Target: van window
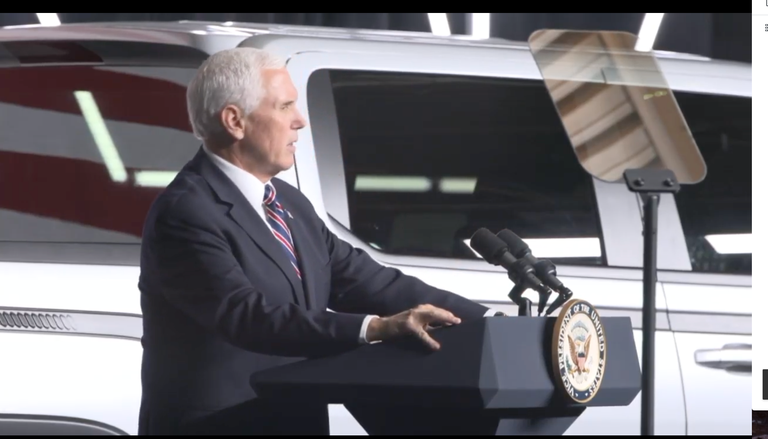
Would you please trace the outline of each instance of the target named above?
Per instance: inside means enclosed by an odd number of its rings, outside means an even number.
[[[469,237],[481,226],[496,232],[507,227],[527,241],[535,255],[561,264],[604,265],[601,234],[592,180],[579,164],[546,89],[541,81],[383,72],[331,71],[330,75],[339,128],[348,200],[351,232],[372,246],[389,254],[467,259],[477,259],[478,255],[468,246]]]
[[[155,67],[149,68],[68,66],[0,68],[0,188],[0,258],[12,261],[21,244],[38,246],[35,254],[51,258],[66,244],[84,245],[99,249],[96,254],[80,254],[78,262],[110,262],[109,257],[127,246],[138,248],[145,216],[150,205],[159,192],[195,153],[200,144],[191,133],[186,111],[185,88],[194,73],[193,69]]]
[[[707,166],[707,175],[703,181],[695,185],[683,186],[675,197],[687,243],[693,271],[699,272],[737,274],[751,274],[752,252],[752,174],[752,106],[751,97],[727,96],[674,92],[678,103]]]

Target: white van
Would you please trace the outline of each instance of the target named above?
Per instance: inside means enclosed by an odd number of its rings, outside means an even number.
[[[558,265],[558,276],[575,294],[597,306],[603,316],[630,315],[640,356],[642,295],[642,233],[640,200],[622,184],[607,184],[590,178],[578,163],[526,43],[421,34],[229,23],[186,22],[85,24],[4,28],[0,33],[0,432],[136,434],[140,399],[141,315],[137,285],[140,238],[145,213],[156,195],[200,146],[187,123],[184,87],[207,54],[243,43],[286,55],[309,126],[300,133],[295,167],[279,176],[304,192],[332,231],[378,260],[434,285],[514,313],[507,295],[512,286],[503,272],[479,259],[466,243],[476,228],[511,229],[527,241],[538,258],[549,258]],[[655,403],[655,434],[747,435],[751,410],[751,65],[677,54],[656,53],[709,169],[705,182],[662,197],[659,214]],[[628,407],[587,409],[566,434],[640,434],[640,396]],[[331,406],[332,434],[365,433],[343,407]]]

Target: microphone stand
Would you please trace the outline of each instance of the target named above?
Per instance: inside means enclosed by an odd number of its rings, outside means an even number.
[[[671,170],[663,169],[627,169],[623,174],[625,182],[629,190],[640,194],[643,204],[643,236],[644,240],[643,251],[643,311],[642,324],[643,338],[642,348],[641,419],[641,436],[653,435],[654,427],[654,395],[656,304],[657,258],[657,241],[658,209],[661,193],[675,193],[679,191],[680,187],[675,175]]]
[[[515,285],[508,295],[513,302],[518,305],[518,316],[532,316],[532,303],[530,299],[522,297],[522,295],[528,288],[522,275],[526,261],[522,259],[518,259],[512,264],[511,268],[508,272],[508,277]]]
[[[522,283],[518,283],[514,281],[515,285],[512,289],[508,295],[513,302],[518,305],[518,316],[531,316],[532,312],[532,302],[530,299],[522,297],[522,294],[528,289]]]
[[[574,294],[567,288],[564,287],[559,290],[557,290],[558,296],[553,302],[547,310],[545,315],[548,316],[557,309],[566,303]],[[540,310],[544,307],[540,306]],[[541,311],[538,313],[541,314]]]

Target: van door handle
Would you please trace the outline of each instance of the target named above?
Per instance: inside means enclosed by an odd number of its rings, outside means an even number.
[[[751,373],[752,363],[752,348],[751,344],[726,344],[720,349],[704,349],[695,351],[694,355],[696,363],[704,367],[725,370],[729,372],[745,373],[746,372]]]

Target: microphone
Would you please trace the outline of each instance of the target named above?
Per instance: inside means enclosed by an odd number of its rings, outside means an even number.
[[[528,261],[530,265],[534,268],[535,272],[544,282],[548,286],[560,294],[553,302],[547,310],[545,315],[550,315],[553,311],[561,306],[572,297],[573,293],[557,278],[556,267],[551,261],[534,257],[528,245],[518,236],[513,232],[505,228],[496,235],[508,246],[509,251],[517,258]],[[538,308],[539,315],[543,311],[546,301],[540,301]]]
[[[518,259],[510,252],[508,246],[498,237],[489,230],[485,228],[481,228],[474,233],[470,240],[470,247],[479,253],[484,260],[493,265],[501,266],[507,270],[509,277],[519,288],[515,288],[512,300],[518,305],[525,288],[531,288],[548,297],[551,291],[543,282],[536,277],[534,268],[524,259]]]

